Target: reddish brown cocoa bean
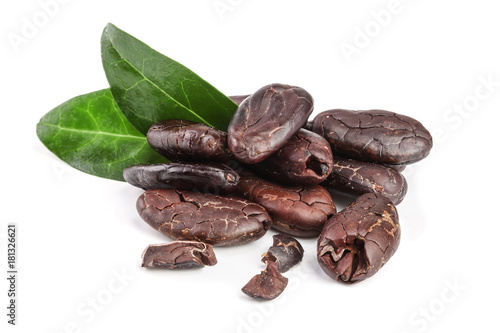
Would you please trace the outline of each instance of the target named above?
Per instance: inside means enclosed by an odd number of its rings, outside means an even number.
[[[244,163],[251,164],[260,162],[275,152],[289,140],[306,122],[313,109],[313,98],[308,92],[301,88],[282,84],[272,84],[263,87],[242,102],[236,111],[228,127],[227,139],[229,148],[236,159]]]
[[[168,119],[154,124],[149,130],[147,134],[147,140],[150,146],[159,153],[174,162],[193,161],[209,161],[226,162],[233,158],[227,144],[227,136],[225,132],[219,130],[206,125],[184,120],[172,119]]]
[[[325,180],[332,170],[332,153],[329,143],[321,136],[313,132],[301,128],[291,139],[287,141],[283,147],[260,163],[254,164],[255,170],[268,178],[290,185],[317,185]]]
[[[407,190],[407,181],[401,173],[390,167],[383,165],[359,161],[335,156],[333,159],[333,171],[321,185],[329,190],[338,191],[358,196],[369,192],[377,193],[389,199],[396,205],[400,203],[405,197]]]
[[[240,172],[240,180],[237,191],[243,195],[244,197],[261,205],[269,212],[273,220],[273,227],[277,230],[294,236],[311,237],[317,236],[328,219],[331,216],[336,212],[336,208],[328,191],[319,185],[311,186],[284,186],[264,180],[254,175],[247,171]]]
[[[374,193],[369,193],[361,196],[349,206],[329,219],[325,225],[318,239],[317,253],[318,261],[324,272],[333,279],[344,282],[352,282],[361,281],[372,276],[390,259],[397,249],[400,241],[400,227],[396,207],[386,198]]]
[[[392,112],[381,110],[355,111],[339,109],[321,112],[313,119],[312,131],[324,136],[331,144],[333,154],[367,162],[393,164],[407,164],[416,162],[426,157],[432,148],[432,137],[426,128],[419,122],[413,118]]]
[[[257,204],[243,199],[172,189],[158,189],[156,190],[149,190],[140,196],[137,202],[137,209],[140,215],[150,226],[171,238],[177,240],[192,240],[220,246],[244,244],[262,237],[271,226],[272,220],[264,208]]]

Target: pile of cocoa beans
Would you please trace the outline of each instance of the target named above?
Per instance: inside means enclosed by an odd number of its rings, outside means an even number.
[[[130,166],[124,170],[124,179],[131,184],[146,190],[137,200],[137,211],[149,225],[175,241],[169,244],[149,246],[143,254],[143,267],[181,268],[200,267],[217,263],[212,246],[240,245],[260,238],[271,228],[284,234],[275,235],[275,242],[263,259],[267,267],[242,289],[252,297],[271,299],[278,296],[286,286],[286,278],[280,275],[302,259],[303,248],[294,237],[317,237],[317,256],[320,266],[333,279],[349,283],[363,280],[375,274],[397,250],[400,239],[400,227],[396,206],[404,199],[408,185],[401,172],[407,164],[415,163],[428,155],[432,146],[432,137],[422,124],[413,118],[384,110],[356,111],[337,109],[321,112],[308,122],[314,105],[312,96],[303,88],[281,84],[269,84],[251,95],[230,97],[239,104],[226,133],[206,125],[178,119],[169,119],[153,124],[147,135],[148,144],[172,163]],[[338,192],[353,196],[353,203],[338,213],[333,199]]]

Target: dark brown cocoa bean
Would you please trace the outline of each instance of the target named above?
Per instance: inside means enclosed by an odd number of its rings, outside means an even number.
[[[215,254],[211,245],[199,242],[187,241],[176,241],[166,244],[157,244],[149,245],[145,250],[142,256],[142,267],[155,268],[178,269],[200,268],[207,265],[212,266],[216,264],[217,260]]]
[[[242,162],[251,164],[260,162],[272,154],[287,142],[306,122],[313,109],[313,97],[302,88],[280,84],[271,84],[260,89],[242,102],[236,111],[228,127],[228,145],[235,158]]]
[[[227,146],[226,133],[206,125],[184,120],[172,119],[161,121],[153,125],[149,130],[147,134],[147,140],[150,146],[159,153],[174,162],[191,161],[210,161],[225,162],[233,158]]]
[[[321,136],[313,132],[301,128],[285,145],[272,155],[261,162],[253,165],[256,171],[268,178],[290,185],[315,185],[324,181],[332,170],[332,153],[329,143]]]
[[[387,111],[381,110],[353,111],[349,110],[336,109],[320,113],[313,120],[312,130],[326,138],[331,145],[333,154],[368,162],[392,164],[407,164],[416,162],[426,157],[430,152],[432,145],[432,137],[425,127],[418,121],[410,117]]]
[[[360,281],[372,276],[390,259],[397,249],[400,241],[400,227],[396,207],[386,198],[372,192],[361,196],[349,206],[329,219],[325,225],[318,239],[317,256],[320,265],[327,275],[336,280],[344,282],[353,282]]]
[[[407,183],[405,177],[393,168],[383,165],[365,162],[333,156],[333,171],[321,185],[330,191],[334,190],[358,196],[369,192],[377,193],[389,199],[396,205],[400,203],[405,197],[407,190]]]
[[[311,186],[285,186],[273,183],[262,179],[254,175],[247,171],[240,172],[240,180],[238,188],[238,192],[246,198],[263,206],[269,213],[273,220],[273,227],[277,230],[294,236],[311,237],[317,236],[328,219],[331,216],[336,212],[336,208],[328,191],[319,185]]]
[[[138,198],[137,209],[142,219],[155,229],[174,240],[192,240],[220,246],[244,244],[262,237],[271,226],[272,221],[265,209],[258,204],[242,199],[171,189],[156,189],[147,191]]]
[[[223,164],[174,163],[164,164],[138,165],[125,168],[123,174],[126,181],[132,185],[146,190],[150,189],[171,188],[190,190],[196,189],[206,193],[211,193],[215,194],[222,193],[229,193],[235,190],[239,181],[239,176],[234,170]]]
[[[288,281],[286,277],[282,276],[278,269],[278,264],[273,261],[266,261],[266,268],[259,274],[254,276],[242,289],[243,292],[249,296],[255,298],[270,300],[276,298],[283,292],[287,285]]]
[[[301,244],[294,238],[288,235],[282,234],[273,235],[273,245],[269,249],[263,256],[261,261],[265,263],[270,260],[276,262],[278,265],[278,270],[282,273],[286,272],[292,267],[301,262],[304,254],[304,250]]]

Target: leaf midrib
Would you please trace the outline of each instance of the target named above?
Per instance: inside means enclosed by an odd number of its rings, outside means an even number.
[[[87,134],[103,135],[115,137],[132,138],[130,139],[146,140],[145,136],[140,135],[142,136],[127,135],[114,133],[110,132],[96,131],[77,129],[64,127],[57,125],[44,122],[39,122],[45,126],[56,128],[66,131],[82,133]]]
[[[183,108],[210,126],[215,127],[198,114],[192,110],[188,108],[174,98],[159,86],[148,78],[145,74],[125,58],[123,57],[121,53],[115,45],[108,31],[105,32],[113,48],[117,53],[122,61],[126,63],[144,78],[148,82],[151,84],[161,92]],[[182,87],[183,93],[187,96],[183,88]],[[187,99],[189,104],[189,97]],[[151,48],[151,50],[156,51]]]

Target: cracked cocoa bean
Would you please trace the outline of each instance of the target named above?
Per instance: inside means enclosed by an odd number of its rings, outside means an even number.
[[[325,273],[333,279],[343,282],[352,282],[361,281],[372,276],[390,259],[397,249],[400,241],[400,227],[396,207],[386,198],[374,193],[369,193],[361,196],[346,208],[332,217],[325,225],[318,239],[317,254],[319,263]]]
[[[233,158],[227,144],[227,137],[226,133],[217,129],[204,125],[185,120],[173,119],[167,119],[159,122],[153,125],[149,130],[147,134],[147,140],[150,146],[156,151],[170,160],[175,162],[190,161],[211,161],[226,162]]]
[[[164,164],[138,165],[125,168],[123,174],[125,180],[132,185],[146,190],[150,189],[169,188],[192,190],[196,189],[206,193],[229,193],[234,191],[237,187],[239,180],[239,176],[234,170],[223,164],[174,163]]]
[[[369,192],[377,193],[389,199],[396,205],[400,203],[405,197],[407,190],[407,183],[405,178],[401,173],[390,167],[383,165],[359,161],[335,156],[333,159],[333,171],[321,185],[329,190],[338,191],[358,196]]]
[[[291,185],[315,185],[324,181],[332,170],[332,153],[329,143],[321,136],[313,132],[301,128],[285,145],[272,155],[261,162],[253,165],[259,173],[271,179]]]
[[[234,96],[229,96],[229,97],[232,101],[238,105],[240,105],[246,98],[250,96],[251,95],[236,95]]]
[[[263,207],[247,200],[231,197],[223,197],[211,194],[171,189],[155,189],[147,191],[140,196],[137,202],[137,209],[142,219],[155,229],[174,240],[191,240],[221,246],[244,244],[255,240],[263,236],[271,226],[272,221],[269,215]]]
[[[289,140],[306,122],[313,109],[313,97],[302,88],[280,84],[272,84],[263,87],[242,102],[237,109],[228,127],[228,145],[235,158],[244,163],[251,164],[260,162],[275,152]]]
[[[273,261],[267,261],[265,269],[259,274],[254,276],[242,289],[243,292],[249,296],[255,298],[270,300],[276,298],[283,292],[287,285],[288,281],[286,277],[282,276],[278,269],[278,264]]]
[[[178,269],[183,269],[200,268],[207,265],[210,266],[216,265],[217,261],[215,254],[211,245],[199,242],[187,241],[175,241],[167,244],[157,244],[149,245],[145,250],[142,256],[142,267],[155,268]]]
[[[336,208],[328,191],[319,185],[311,186],[285,186],[273,183],[262,179],[245,170],[240,173],[240,181],[238,187],[238,192],[246,198],[263,206],[269,213],[273,220],[273,227],[277,230],[294,236],[311,237],[317,236],[328,219],[331,216],[336,212]]]
[[[392,164],[407,164],[416,162],[426,157],[430,152],[432,145],[432,137],[425,127],[413,118],[392,112],[380,110],[355,111],[336,109],[320,113],[314,118],[312,126],[313,131],[325,137],[331,145],[333,154],[368,162]]]
[[[288,235],[282,234],[273,235],[273,245],[269,249],[263,256],[261,261],[265,263],[268,261],[273,261],[277,263],[279,272],[283,273],[287,271],[292,267],[302,261],[304,250],[301,244],[294,238]]]

